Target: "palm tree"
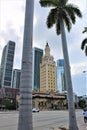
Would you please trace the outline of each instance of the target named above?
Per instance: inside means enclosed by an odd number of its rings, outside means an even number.
[[[77,6],[76,6],[72,4],[68,4],[68,0],[40,0],[40,5],[43,7],[51,7],[51,9],[47,18],[47,22],[46,23],[48,28],[54,27],[52,26],[55,25],[56,29],[56,31],[57,35],[61,34],[62,44],[64,58],[65,72],[66,81],[67,87],[68,97],[68,101],[69,117],[69,130],[78,130],[76,119],[74,104],[73,99],[73,93],[71,77],[70,70],[69,60],[67,46],[65,31],[64,25],[66,25],[68,31],[70,31],[72,24],[72,23],[75,24],[76,20],[76,16],[81,17],[82,17],[82,15],[80,11]]]
[[[21,75],[20,84],[20,100],[19,111],[19,115],[18,130],[31,130],[33,129],[32,124],[32,42],[33,26],[33,16],[34,4],[34,0],[26,0],[26,4],[25,19],[24,33],[23,46],[22,63]]]
[[[82,41],[81,48],[81,49],[85,51],[85,55],[87,56],[87,38],[86,38]],[[85,27],[83,32],[81,33],[87,33],[87,27]]]

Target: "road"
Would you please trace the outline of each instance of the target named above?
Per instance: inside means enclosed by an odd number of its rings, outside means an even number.
[[[38,113],[33,113],[33,130],[48,130],[53,128],[57,128],[63,126],[67,126],[68,128],[68,111],[41,111]],[[17,130],[18,120],[18,112],[16,111],[12,111],[14,112],[0,112],[0,130]],[[83,114],[82,116],[83,111],[79,110],[77,110],[76,113],[77,118],[77,122],[80,124],[83,123]]]

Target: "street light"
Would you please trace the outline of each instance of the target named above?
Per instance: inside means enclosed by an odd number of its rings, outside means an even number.
[[[85,77],[86,79],[86,85],[85,96],[87,96],[87,77]],[[86,73],[87,71],[87,70],[84,70],[83,73]]]
[[[86,104],[87,107],[87,77],[85,77],[86,79],[86,89],[85,92],[86,90],[85,94]],[[84,70],[83,73],[86,73],[87,71],[87,70]],[[86,76],[87,76],[87,75],[86,74]]]

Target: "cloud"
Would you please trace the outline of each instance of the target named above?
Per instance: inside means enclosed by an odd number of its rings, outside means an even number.
[[[72,80],[73,90],[78,96],[82,96],[86,94],[87,94],[87,86],[86,79],[86,75],[79,73],[80,74],[72,75]]]
[[[35,0],[34,13],[34,20],[35,22],[33,30],[34,33],[33,38],[33,46],[36,46],[40,48],[44,49],[47,40],[50,46],[52,55],[55,57],[55,60],[59,59],[57,58],[62,58],[63,56],[62,52],[61,37],[56,35],[55,28],[49,29],[47,29],[46,24],[46,19],[48,15],[48,13],[50,9],[48,8],[42,8],[39,3],[39,0]],[[22,40],[23,38],[24,23],[25,5],[25,0],[18,1],[18,0],[13,1],[9,0],[7,0],[7,2],[4,1],[6,0],[1,0],[2,4],[1,2],[2,11],[4,14],[2,13],[1,18],[2,16],[1,26],[1,30],[3,34],[3,28],[5,33],[5,30],[7,33],[11,34],[10,32],[12,28],[15,30],[15,34],[19,36],[17,37],[21,37]],[[76,59],[78,51],[80,54],[81,52],[77,50],[80,50],[80,45],[82,38],[82,31],[84,27],[86,24],[87,15],[82,19],[82,23],[78,18],[76,24],[73,26],[71,31],[70,34],[66,33],[68,46],[70,61],[71,64],[75,62],[76,62],[80,61],[80,57]],[[75,1],[75,2],[84,12],[83,7],[85,4],[85,0],[83,0],[84,2],[78,2],[78,0]],[[6,31],[7,27],[5,26],[8,26],[8,32]],[[73,0],[70,0],[70,2],[73,2]],[[83,56],[81,60],[84,60]],[[16,40],[14,35],[14,40]],[[4,36],[5,39],[8,37],[6,37]],[[74,58],[74,54],[76,55]],[[8,13],[8,18],[7,16]],[[0,39],[2,39],[4,40],[3,38]],[[78,38],[77,36],[78,34]]]
[[[83,63],[77,64],[72,65],[71,67],[71,71],[72,75],[82,74],[83,72],[83,71],[87,70],[87,65],[84,61]]]
[[[4,29],[0,34],[0,35],[2,39],[3,43],[1,47],[3,48],[8,42],[10,40],[14,41],[16,44],[15,52],[15,56],[14,60],[15,58],[14,63],[14,68],[16,66],[17,68],[17,65],[20,69],[20,67],[21,62],[20,64],[21,60],[22,46],[22,42],[23,44],[22,39],[19,34],[19,37],[17,33],[16,32],[16,31],[12,26],[12,24],[8,23],[5,31]],[[3,53],[1,51],[3,50],[0,50],[1,53],[0,54]],[[9,26],[8,27],[8,25],[9,25]],[[10,28],[9,29],[9,27],[10,27]],[[19,52],[19,50],[20,50],[20,51]]]
[[[24,24],[25,6],[25,0],[1,0],[0,6],[1,13],[0,11],[1,16],[0,23],[0,58],[1,56],[3,47],[7,44],[8,40],[12,40],[16,42],[15,57],[14,64],[14,68],[21,68],[22,49],[23,43],[23,36]],[[66,35],[68,48],[70,63],[72,74],[73,82],[75,91],[78,91],[79,88],[78,81],[81,81],[81,72],[86,69],[87,63],[86,65],[87,59],[87,58],[84,53],[80,48],[81,48],[81,43],[84,38],[87,37],[86,34],[82,34],[82,32],[85,26],[87,26],[87,4],[86,0],[80,1],[82,0],[69,0],[70,3],[73,3],[79,7],[82,12],[83,16],[83,18],[81,19],[77,18],[76,23],[76,24],[72,26],[72,29],[69,34],[66,30]],[[39,0],[35,0],[34,13],[34,18],[33,37],[33,46],[39,47],[40,48],[44,50],[46,42],[48,42],[51,50],[51,55],[53,55],[55,59],[55,60],[63,58],[61,40],[61,36],[57,36],[55,31],[55,27],[51,28],[52,29],[47,29],[46,23],[46,19],[48,15],[50,9],[48,8],[42,8],[39,3]],[[78,85],[78,89],[75,90],[75,89],[77,85]],[[84,84],[84,82],[80,83],[83,84]]]
[[[0,8],[1,6],[0,12],[1,10],[0,15],[1,13],[0,27],[1,31],[0,29],[0,53],[1,54],[2,54],[3,47],[6,45],[9,40],[11,40],[15,42],[16,44],[15,54],[14,67],[19,68],[21,68],[21,63],[22,47],[23,43],[22,41],[23,37],[23,33],[24,19],[24,14],[23,10],[24,12],[23,8],[25,8],[25,0],[19,0],[21,1],[15,0],[16,1],[8,0],[1,0],[0,3]],[[0,57],[1,57],[1,56],[0,54]]]

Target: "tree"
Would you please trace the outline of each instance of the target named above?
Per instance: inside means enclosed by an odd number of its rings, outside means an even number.
[[[24,33],[23,46],[22,63],[21,75],[20,84],[20,98],[19,111],[19,115],[18,130],[30,130],[34,129],[32,127],[32,42],[33,26],[33,16],[34,4],[34,0],[26,0],[26,5],[25,18]]]
[[[83,109],[84,108],[86,107],[86,100],[84,99],[80,99],[78,105],[79,103],[79,107]]]
[[[85,55],[87,56],[87,38],[86,38],[82,41],[81,48],[81,49],[85,51]],[[85,27],[83,32],[81,33],[87,33],[87,27]]]
[[[64,60],[65,70],[66,83],[67,87],[68,95],[68,101],[69,117],[69,130],[78,130],[76,119],[75,110],[73,99],[73,93],[71,77],[70,70],[69,60],[68,53],[66,38],[64,25],[66,25],[67,30],[70,31],[70,30],[72,26],[72,24],[75,24],[76,20],[76,16],[81,17],[82,17],[81,11],[80,11],[78,7],[72,4],[68,4],[68,0],[40,0],[40,5],[43,7],[51,7],[51,9],[47,18],[47,22],[46,23],[48,28],[54,27],[52,26],[55,25],[57,35],[61,34],[62,44]]]

